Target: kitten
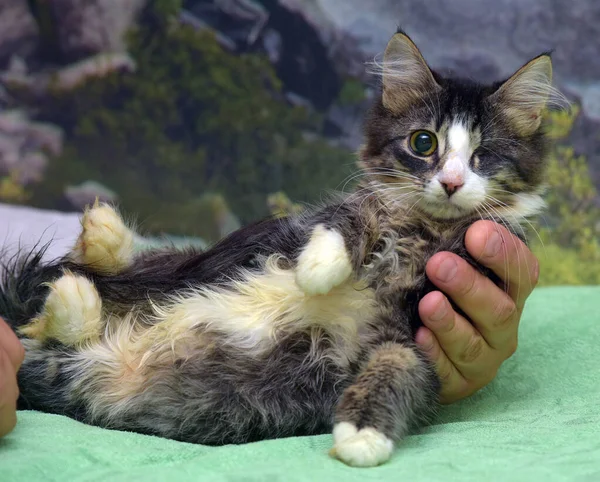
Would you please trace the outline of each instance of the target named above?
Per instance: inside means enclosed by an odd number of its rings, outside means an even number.
[[[237,231],[205,252],[165,250],[134,255],[132,234],[112,206],[96,205],[84,213],[80,238],[67,258],[56,263],[42,264],[40,252],[15,262],[5,274],[0,301],[0,313],[20,332],[28,354],[19,375],[23,407],[63,414],[91,424],[205,444],[241,443],[268,438],[333,432],[332,455],[352,466],[374,466],[389,460],[395,443],[434,415],[440,384],[432,365],[414,343],[415,330],[419,327],[418,301],[434,287],[426,280],[425,265],[432,255],[445,249],[456,253],[490,276],[465,250],[463,241],[467,229],[477,219],[495,219],[517,234],[522,232],[519,222],[540,211],[546,147],[541,116],[552,97],[550,56],[544,54],[530,61],[506,81],[486,86],[433,73],[410,38],[400,31],[390,41],[381,66],[382,90],[366,123],[366,142],[360,153],[361,180],[357,191],[324,207],[300,215],[264,220]]]

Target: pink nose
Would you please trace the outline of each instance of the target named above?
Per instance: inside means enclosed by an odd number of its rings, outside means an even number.
[[[464,182],[460,181],[451,182],[449,181],[443,181],[445,182],[440,181],[441,184],[444,189],[449,197],[451,196],[461,188],[464,184]]]

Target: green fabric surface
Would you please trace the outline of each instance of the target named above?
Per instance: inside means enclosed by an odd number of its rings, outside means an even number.
[[[442,409],[438,422],[401,444],[390,462],[377,468],[365,469],[350,468],[326,456],[332,440],[330,435],[268,441],[241,446],[207,447],[87,426],[63,417],[32,412],[20,412],[17,430],[0,442],[0,482],[69,481],[290,481],[466,481],[600,481],[600,374],[598,367],[600,360],[600,287],[577,288],[548,288],[536,290],[527,305],[522,321],[519,350],[502,368],[496,380],[484,390],[469,399]]]

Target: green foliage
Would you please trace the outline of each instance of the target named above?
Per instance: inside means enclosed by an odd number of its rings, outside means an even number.
[[[562,247],[554,243],[546,243],[544,248],[539,244],[535,246],[534,251],[538,258],[540,263],[540,277],[539,286],[564,285],[596,285],[600,284],[600,276],[599,261],[589,261],[578,250]]]
[[[304,208],[302,205],[298,204],[292,202],[287,195],[283,192],[278,192],[272,194],[268,196],[267,201],[270,213],[276,217],[281,217],[289,215],[297,214],[302,212]]]
[[[549,187],[546,197],[548,208],[538,226],[541,240],[532,246],[540,261],[540,285],[567,284],[600,284],[600,211],[594,203],[597,193],[591,178],[585,157],[576,155],[573,148],[560,144],[570,133],[579,109],[575,108],[572,112],[552,113],[550,119],[550,135],[559,142],[549,157],[548,182]]]
[[[14,203],[22,203],[29,200],[30,194],[19,181],[16,172],[14,172],[7,176],[0,177],[0,202],[13,204]]]
[[[338,103],[341,105],[353,105],[357,104],[361,102],[365,99],[365,87],[361,81],[354,79],[350,78],[345,80],[343,84],[340,92],[338,98]]]
[[[156,19],[160,21],[167,20],[180,12],[183,4],[183,0],[153,0],[153,4],[149,13],[151,15]]]
[[[161,0],[148,7],[141,27],[130,35],[130,50],[138,66],[134,74],[115,74],[87,82],[69,93],[58,92],[44,105],[39,106],[42,118],[59,124],[66,130],[67,148],[62,158],[54,161],[43,185],[36,189],[34,203],[46,205],[58,202],[65,185],[95,179],[118,193],[125,212],[133,213],[152,230],[206,237],[209,233],[203,227],[206,213],[195,210],[202,195],[211,192],[223,195],[232,211],[245,222],[268,214],[267,195],[282,190],[298,201],[317,200],[322,190],[344,179],[352,159],[351,154],[320,141],[312,141],[302,133],[321,130],[321,119],[303,108],[289,106],[280,100],[280,82],[267,59],[257,54],[235,55],[223,50],[210,32],[199,32],[171,21],[170,13],[177,11],[177,1]]]

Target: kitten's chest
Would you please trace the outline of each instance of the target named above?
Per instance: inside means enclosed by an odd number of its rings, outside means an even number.
[[[397,228],[391,238],[384,241],[384,254],[382,258],[381,268],[378,278],[379,285],[393,291],[412,291],[424,285],[426,280],[426,266],[430,258],[438,252],[449,251],[464,257],[464,237],[466,230],[463,226],[438,226],[425,224]]]

